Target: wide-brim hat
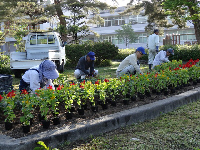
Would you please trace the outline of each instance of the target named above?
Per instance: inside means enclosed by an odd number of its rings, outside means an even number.
[[[59,74],[56,68],[57,68],[54,62],[53,62],[49,60],[45,60],[42,65],[44,65],[42,67],[42,69],[43,67],[42,72],[45,78],[46,77],[48,79],[55,79],[59,77]]]

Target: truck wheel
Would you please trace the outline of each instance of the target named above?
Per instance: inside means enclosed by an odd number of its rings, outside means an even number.
[[[21,78],[22,77],[21,74],[22,72],[19,70],[15,70],[14,72],[15,78]]]

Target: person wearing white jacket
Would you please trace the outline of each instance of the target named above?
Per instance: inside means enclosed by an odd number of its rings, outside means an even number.
[[[19,87],[20,91],[24,90],[24,89],[28,91],[28,92],[32,92],[34,93],[36,89],[42,88],[46,88],[51,85],[54,90],[54,85],[52,81],[52,79],[55,79],[59,77],[59,74],[56,68],[56,67],[55,63],[50,60],[44,60],[40,65],[36,66],[33,67],[26,71],[24,75],[23,74],[21,81],[20,79],[20,83]]]
[[[153,65],[152,70],[155,66],[159,65],[163,64],[161,63],[169,62],[169,59],[168,58],[171,54],[174,55],[174,50],[172,48],[168,48],[170,49],[166,49],[168,50],[166,51],[161,50],[155,57],[154,62],[153,60]]]
[[[146,55],[145,50],[143,47],[139,47],[137,48],[135,53],[128,56],[121,62],[117,70],[116,71],[116,76],[119,77],[125,74],[135,74],[137,72],[142,74],[144,73],[140,70],[138,62],[139,57],[140,59],[145,53]]]
[[[154,59],[159,50],[159,37],[158,33],[159,35],[159,30],[157,29],[155,29],[153,34],[149,36],[148,41],[148,46],[149,52],[148,59],[149,69],[151,72],[151,69],[153,62]]]

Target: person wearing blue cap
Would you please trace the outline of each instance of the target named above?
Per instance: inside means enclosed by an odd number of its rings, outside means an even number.
[[[47,87],[51,85],[54,90],[54,86],[52,80],[53,79],[55,79],[59,77],[59,74],[56,68],[56,67],[55,63],[50,60],[44,60],[41,64],[31,68],[25,72],[25,73],[20,81],[19,90],[21,91],[25,89],[25,90],[30,91],[30,89],[33,93],[36,89]]]
[[[117,70],[116,69],[116,73],[117,77],[119,77],[125,74],[136,74],[136,72],[143,74],[143,73],[140,69],[138,62],[138,59],[142,57],[142,56],[147,53],[145,53],[145,49],[143,47],[139,47],[137,48],[135,53],[128,56],[121,62]]]
[[[169,58],[170,55],[174,55],[174,50],[171,48],[170,48],[165,51],[161,50],[155,57],[154,62],[153,60],[153,65],[152,70],[155,66],[159,65],[163,64],[161,63],[169,62],[168,56]]]
[[[159,35],[159,30],[157,29],[155,29],[153,34],[150,35],[148,39],[148,45],[147,45],[149,50],[147,51],[149,52],[148,59],[149,69],[151,72],[151,68],[153,64],[153,61],[155,57],[159,50],[159,37],[158,33]]]
[[[95,53],[91,51],[86,55],[81,57],[78,62],[76,68],[75,72],[74,73],[75,78],[78,79],[82,79],[80,78],[84,79],[87,76],[93,76],[93,77],[97,75],[98,74],[98,70],[95,70],[94,67]]]

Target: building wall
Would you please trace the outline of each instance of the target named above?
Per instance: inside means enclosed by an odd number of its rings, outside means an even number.
[[[88,40],[88,39],[96,41],[107,41],[111,42],[120,48],[126,48],[125,42],[121,40],[118,40],[117,37],[115,30],[122,29],[121,25],[127,24],[131,24],[134,31],[138,36],[138,40],[134,43],[130,43],[127,48],[137,48],[138,46],[142,46],[146,48],[147,48],[147,42],[149,34],[145,32],[145,27],[147,24],[147,16],[144,16],[144,12],[140,12],[142,13],[138,15],[124,16],[120,16],[119,12],[121,12],[126,8],[124,7],[120,7],[114,12],[116,13],[111,13],[108,11],[102,11],[100,15],[104,18],[105,22],[103,24],[94,26],[90,29],[96,32],[100,35],[100,38],[95,37],[94,34],[91,35],[82,40],[84,41]],[[180,29],[176,26],[173,27],[168,29],[164,29],[164,34],[160,36],[160,45],[163,45],[163,39],[168,35],[176,34],[180,34],[180,44],[184,44],[184,42],[189,41],[191,42],[196,40],[193,24],[189,22],[187,22],[187,26],[190,28],[184,29]]]

